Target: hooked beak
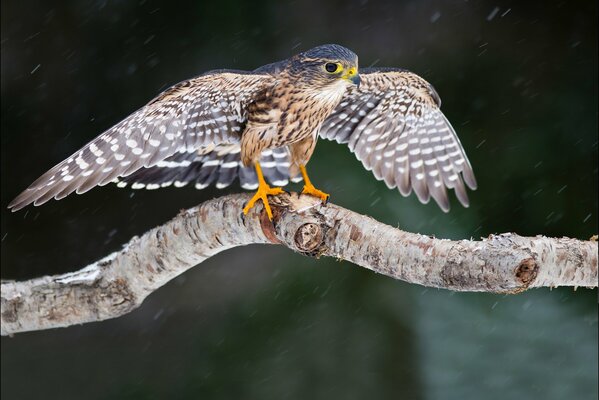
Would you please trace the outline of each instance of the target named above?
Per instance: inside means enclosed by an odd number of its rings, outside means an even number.
[[[342,77],[343,78],[351,82],[358,87],[360,86],[361,80],[357,70],[357,68],[353,67],[348,70],[347,71]]]

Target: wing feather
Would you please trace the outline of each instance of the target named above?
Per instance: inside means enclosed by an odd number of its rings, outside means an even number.
[[[214,71],[180,83],[168,89],[137,111],[100,135],[71,156],[54,167],[40,177],[8,205],[14,212],[29,204],[40,205],[52,198],[61,199],[73,192],[83,193],[95,186],[102,186],[119,177],[125,177],[143,168],[149,168],[179,152],[193,152],[201,147],[223,143],[237,143],[246,122],[246,108],[259,92],[273,81],[269,74],[222,71]],[[211,175],[202,176],[202,183],[214,180]]]
[[[466,185],[473,190],[477,187],[473,171],[462,146],[453,128],[439,109],[440,99],[433,87],[422,78],[405,70],[386,68],[361,70],[362,83],[359,89],[350,88],[336,109],[325,121],[320,132],[321,137],[348,145],[367,170],[371,170],[376,178],[384,181],[389,188],[397,187],[402,195],[406,196],[414,191],[421,202],[426,203],[432,197],[444,212],[449,210],[449,201],[446,188],[454,189],[456,196],[462,205],[469,206]]]

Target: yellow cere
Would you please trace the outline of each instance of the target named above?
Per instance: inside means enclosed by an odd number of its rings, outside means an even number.
[[[357,73],[357,69],[354,67],[350,67],[346,72],[342,77],[342,78],[346,79],[350,79],[356,75]]]

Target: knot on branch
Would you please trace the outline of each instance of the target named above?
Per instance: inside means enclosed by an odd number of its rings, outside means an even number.
[[[2,323],[15,323],[18,321],[19,309],[23,307],[24,301],[19,295],[17,297],[6,299],[3,296],[2,301],[2,308],[1,317]]]
[[[327,227],[322,216],[319,211],[322,203],[320,199],[310,196],[293,193],[280,195],[270,199],[274,217],[272,222],[265,220],[264,216],[261,216],[261,225],[263,233],[273,243],[283,243],[301,254],[316,257],[320,256],[324,251],[323,245]]]
[[[307,223],[300,226],[295,233],[294,241],[296,246],[302,253],[314,256],[320,255],[319,250],[323,242],[324,234],[320,224],[314,223]]]
[[[537,277],[538,271],[538,266],[534,259],[530,258],[523,260],[520,264],[516,269],[515,274],[519,281],[525,286],[523,290],[527,288],[530,284]]]

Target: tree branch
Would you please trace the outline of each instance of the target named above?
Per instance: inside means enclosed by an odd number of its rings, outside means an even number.
[[[236,194],[208,201],[197,207],[182,212],[169,222],[132,239],[122,250],[76,272],[55,276],[48,276],[21,282],[1,282],[1,335],[8,335],[20,332],[61,327],[117,317],[133,310],[151,293],[178,275],[215,254],[233,247],[256,243],[282,244],[299,253],[318,257],[324,255],[346,260],[390,277],[426,286],[461,291],[480,291],[500,293],[517,293],[533,287],[580,286],[597,288],[597,242],[566,238],[524,237],[509,233],[491,236],[481,241],[464,240],[452,241],[401,231],[333,204],[322,205],[318,199],[294,194],[271,197],[274,219],[270,223],[261,207],[254,208],[245,218],[241,213],[242,207],[249,198],[247,194]]]

